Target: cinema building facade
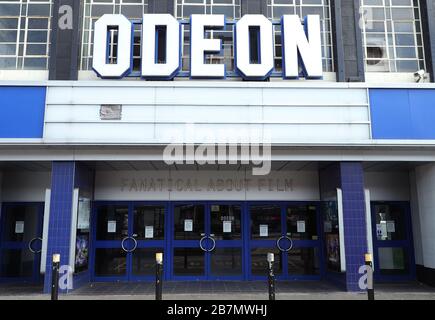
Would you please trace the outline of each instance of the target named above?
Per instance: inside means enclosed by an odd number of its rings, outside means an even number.
[[[309,0],[15,0],[0,2],[0,282],[44,283],[47,291],[51,282],[51,256],[57,252],[74,277],[74,289],[89,282],[150,281],[154,277],[155,252],[164,252],[164,277],[166,281],[217,281],[228,280],[253,281],[266,279],[267,252],[275,253],[275,272],[280,281],[333,281],[349,291],[358,291],[359,271],[366,253],[372,253],[376,282],[417,281],[435,285],[435,77],[435,0],[364,0],[359,1]],[[270,155],[271,172],[263,176],[254,173],[259,164],[241,156],[258,142]],[[172,164],[164,160],[169,144],[183,149]],[[301,21],[301,25],[285,28],[286,21]],[[282,17],[296,15],[301,19],[286,20]],[[153,37],[144,37],[145,29],[153,32]],[[217,150],[213,156],[203,150]]]

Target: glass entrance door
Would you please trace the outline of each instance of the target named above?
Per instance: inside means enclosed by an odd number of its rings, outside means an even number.
[[[208,206],[210,214],[210,235],[216,243],[215,249],[209,251],[210,259],[209,278],[214,279],[242,279],[244,266],[243,261],[243,225],[243,206],[239,204],[211,203]]]
[[[410,207],[408,202],[374,202],[372,205],[372,216],[375,277],[379,280],[384,280],[388,281],[395,280],[411,280],[415,278],[415,270],[414,255],[411,226]]]
[[[206,253],[208,249],[212,248],[214,244],[211,238],[206,236],[206,212],[205,204],[197,203],[192,203],[188,204],[174,204],[172,210],[172,254],[171,273],[174,278],[187,278],[204,279],[206,276]]]
[[[42,247],[42,235],[43,215],[44,207],[42,203],[29,203],[27,204],[4,204],[2,208],[1,230],[0,253],[0,279],[7,281],[16,281],[37,282],[41,279],[40,272],[40,255]]]
[[[108,204],[97,204],[95,208],[94,255],[94,280],[110,280],[129,281],[153,279],[155,272],[155,253],[159,252],[163,253],[166,246],[165,237],[165,224],[167,208],[165,204],[139,203],[119,204],[112,203]]]
[[[319,261],[321,244],[319,238],[319,214],[317,204],[303,203],[299,204],[291,203],[283,203],[279,204],[275,203],[266,204],[249,204],[250,234],[249,248],[250,252],[250,274],[252,279],[264,279],[267,275],[268,263],[266,258],[268,253],[271,252],[275,254],[274,271],[278,278],[285,279],[319,279],[322,273],[321,266]]]
[[[171,273],[174,279],[241,279],[243,275],[243,251],[242,204],[214,203],[192,203],[174,204],[172,209],[173,215],[172,266]]]

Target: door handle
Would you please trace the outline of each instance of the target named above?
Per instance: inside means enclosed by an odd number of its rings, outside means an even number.
[[[207,250],[203,245],[203,241],[204,241],[208,238],[204,236],[200,239],[199,244],[200,248],[202,251],[207,252]]]
[[[287,236],[282,236],[276,241],[276,245],[278,249],[282,252],[290,252],[293,247],[293,242],[291,238]],[[290,245],[288,249],[285,249],[280,246],[280,242],[285,239],[287,239],[290,243]]]
[[[137,240],[132,237],[125,237],[122,241],[121,243],[121,247],[126,253],[130,253],[136,250],[137,246],[138,245]],[[131,240],[135,243],[134,244],[133,248],[129,250],[125,248],[124,244],[126,240]]]
[[[206,236],[202,237],[199,243],[200,247],[201,250],[205,252],[209,252],[213,251],[216,247],[216,241],[213,237],[209,237]],[[210,240],[212,243],[212,247],[209,249],[208,249],[203,246],[203,242],[206,240]]]
[[[216,240],[212,237],[215,235],[210,235],[212,236],[208,238],[212,241],[213,245],[212,243],[212,248],[211,248],[207,251],[210,252],[214,251],[214,250],[216,247]]]
[[[38,241],[38,240],[42,242],[43,241],[42,238],[38,237],[31,239],[30,242],[28,244],[28,248],[30,252],[36,254],[34,253],[39,253],[43,250],[42,249],[38,250],[34,250],[32,247],[34,242]]]

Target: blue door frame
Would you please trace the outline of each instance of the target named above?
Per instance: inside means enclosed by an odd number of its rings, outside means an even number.
[[[374,279],[380,282],[390,282],[411,281],[416,279],[416,270],[414,250],[413,242],[412,223],[410,204],[409,202],[397,201],[379,201],[377,202],[372,202],[371,205],[372,230],[374,258]],[[405,227],[405,234],[406,238],[402,240],[397,240],[387,241],[377,240],[376,216],[375,207],[377,205],[393,205],[402,207],[405,215],[404,219]],[[409,273],[401,275],[382,275],[379,264],[379,248],[403,248],[407,254],[406,257],[408,261],[409,269]]]
[[[191,281],[200,280],[242,280],[246,279],[246,260],[244,256],[244,246],[246,239],[246,233],[244,227],[246,225],[245,214],[246,212],[244,203],[240,201],[178,201],[176,202],[171,202],[170,211],[170,239],[168,253],[170,250],[170,262],[169,266],[170,270],[170,278],[173,280],[187,280]],[[241,239],[237,240],[215,240],[215,249],[226,248],[240,248],[242,255],[242,271],[240,275],[229,275],[221,276],[213,275],[211,271],[211,258],[212,252],[205,252],[204,270],[204,274],[199,276],[178,276],[174,274],[174,266],[172,262],[175,248],[200,248],[200,241],[196,240],[174,240],[174,207],[182,205],[200,205],[204,206],[204,225],[205,237],[213,237],[211,227],[211,205],[238,205],[241,209],[241,218],[242,226]]]
[[[43,226],[44,204],[43,202],[6,202],[2,204],[0,216],[0,263],[3,256],[3,250],[30,250],[30,246],[33,246],[37,252],[33,253],[34,257],[32,269],[32,275],[27,277],[6,277],[0,276],[0,282],[17,283],[42,283],[43,278],[40,272],[40,261],[41,257],[42,241],[39,241],[40,248],[37,246],[38,238],[42,239]],[[37,217],[36,236],[30,241],[9,241],[5,239],[6,217],[6,211],[12,208],[22,207],[23,206],[35,206],[37,210]]]
[[[105,240],[101,241],[97,240],[97,223],[98,208],[105,205],[124,206],[128,207],[128,237],[133,237],[133,225],[134,221],[133,212],[135,206],[162,206],[165,208],[164,229],[164,240],[137,240],[137,244],[136,249],[146,248],[161,249],[165,252],[164,257],[164,265],[163,274],[164,280],[168,279],[168,261],[166,251],[168,247],[169,209],[169,204],[166,202],[157,202],[153,201],[147,202],[115,201],[102,201],[100,202],[94,202],[92,209],[91,230],[92,230],[91,243],[90,267],[91,269],[91,281],[100,282],[127,281],[151,281],[155,279],[155,277],[150,275],[134,275],[132,271],[133,259],[134,251],[126,253],[126,274],[123,276],[97,276],[95,270],[95,260],[96,250],[105,248],[118,249],[122,249],[122,240]]]
[[[321,222],[321,213],[320,202],[315,201],[307,202],[274,202],[248,202],[246,210],[247,217],[247,221],[251,222],[249,207],[257,205],[276,205],[280,207],[281,217],[281,236],[287,236],[286,210],[287,206],[316,206],[316,220],[318,240],[292,240],[293,244],[293,248],[313,248],[317,249],[317,257],[319,264],[319,275],[304,275],[290,274],[288,271],[288,255],[283,253],[281,263],[282,273],[276,276],[277,279],[282,280],[294,281],[301,280],[319,280],[325,276],[325,267],[323,261],[323,243],[322,239],[323,229]],[[266,271],[264,276],[253,275],[251,269],[252,258],[251,254],[251,250],[255,248],[264,248],[277,249],[277,239],[273,240],[251,240],[251,232],[250,223],[246,223],[246,230],[248,244],[245,251],[245,258],[247,261],[247,270],[248,280],[263,280],[267,278]]]
[[[139,205],[161,205],[165,207],[165,235],[164,240],[152,241],[138,241],[137,248],[161,248],[164,252],[164,280],[192,281],[199,280],[264,280],[267,276],[266,269],[264,276],[251,275],[251,249],[260,247],[265,248],[276,248],[276,240],[251,240],[250,219],[249,207],[253,205],[279,205],[281,209],[281,216],[282,234],[286,235],[286,209],[288,205],[309,205],[316,206],[316,219],[318,240],[293,240],[294,248],[317,248],[317,256],[319,263],[319,275],[295,275],[285,272],[276,278],[284,280],[319,280],[324,276],[325,270],[323,263],[323,243],[321,235],[323,230],[321,222],[320,202],[313,201],[309,202],[295,202],[273,201],[265,202],[249,201],[187,201],[153,202],[110,201],[94,202],[91,223],[92,237],[90,263],[92,281],[152,281],[155,277],[135,276],[131,273],[132,253],[127,253],[127,271],[125,276],[100,277],[95,275],[95,253],[97,248],[121,248],[121,241],[96,241],[96,217],[98,207],[106,205],[114,205],[129,206],[128,223],[129,236],[132,236],[133,224],[133,207]],[[174,275],[174,268],[173,264],[175,248],[200,248],[199,240],[174,240],[174,207],[181,205],[204,205],[204,234],[209,237],[211,233],[211,216],[210,209],[212,205],[237,205],[241,206],[242,235],[240,240],[215,240],[216,248],[240,248],[242,255],[242,274],[235,276],[214,276],[211,272],[211,252],[205,252],[204,271],[203,275],[188,276]],[[283,261],[283,270],[287,271],[287,257]]]
[[[169,207],[167,202],[134,202],[131,206],[130,213],[131,219],[129,219],[129,227],[132,231],[134,222],[133,215],[133,210],[135,206],[161,206],[165,208],[164,221],[164,240],[137,240],[137,249],[155,249],[160,252],[163,252],[164,256],[164,261],[167,260],[168,252],[167,250],[168,246],[167,242],[169,237],[168,234],[168,227],[170,219],[169,214]],[[132,267],[132,263],[131,261],[129,273],[131,281],[140,281],[155,280],[155,275],[141,275],[143,276],[134,275],[131,269]],[[163,278],[165,281],[168,277],[167,266],[167,261],[163,271]],[[132,259],[133,252],[131,255],[130,259]]]

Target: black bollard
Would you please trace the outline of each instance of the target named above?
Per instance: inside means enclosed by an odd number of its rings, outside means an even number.
[[[59,290],[59,276],[60,258],[60,254],[54,254],[52,260],[52,273],[51,292],[51,300],[58,300]]]
[[[162,300],[162,281],[163,261],[163,253],[156,253],[156,275],[155,300]]]
[[[268,280],[269,296],[269,300],[275,300],[275,278],[273,270],[274,256],[274,254],[273,253],[269,253],[267,254],[268,268]]]
[[[370,254],[366,254],[365,257],[365,265],[369,267],[368,274],[367,286],[367,290],[368,300],[370,301],[374,301],[375,299],[374,285],[373,274],[373,270],[372,255]]]

